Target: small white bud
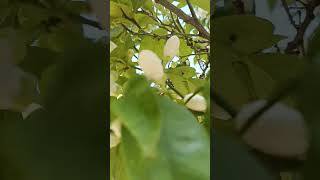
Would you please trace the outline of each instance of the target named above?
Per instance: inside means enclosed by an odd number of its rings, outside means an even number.
[[[117,136],[112,132],[110,132],[110,149],[117,146],[120,142],[120,138]]]
[[[23,111],[22,112],[23,119],[25,119],[33,112],[40,108],[42,108],[42,106],[38,104],[34,103],[32,103],[28,106],[27,106],[25,110]]]
[[[207,106],[206,101],[204,97],[198,94],[197,94],[191,98],[187,103],[186,106],[190,109],[194,111],[203,112],[205,112],[207,108]],[[193,94],[194,93],[189,93],[191,94],[187,94],[184,98],[185,103]]]
[[[117,46],[114,42],[110,41],[110,54],[116,47],[117,49]]]
[[[167,41],[164,47],[164,57],[170,57],[170,59],[171,59],[179,54],[180,40],[177,36],[173,35],[175,36],[170,37]]]
[[[145,76],[149,79],[157,81],[161,79],[163,77],[164,73],[163,67],[160,59],[159,58],[153,51],[149,50],[142,50],[139,54],[139,59],[138,61],[139,65],[144,72]]]
[[[110,149],[117,146],[121,141],[121,124],[119,120],[116,120],[112,122],[110,126],[110,130],[113,130],[110,133]]]
[[[249,145],[258,150],[265,153],[278,156],[287,157],[296,157],[302,155],[306,152],[309,145],[307,128],[302,115],[300,112],[281,103],[277,103],[269,109],[260,116],[245,133],[243,136],[244,141]],[[236,128],[240,130],[249,117],[266,104],[266,100],[259,100],[244,106],[235,118]]]
[[[116,96],[117,88],[118,90],[118,84],[114,81],[116,81],[114,76],[111,74],[110,77],[110,96]]]

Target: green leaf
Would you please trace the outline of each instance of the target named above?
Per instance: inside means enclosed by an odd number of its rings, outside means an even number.
[[[150,17],[146,15],[142,14],[135,14],[134,19],[135,17],[135,19],[142,28],[146,28],[150,25],[155,25],[155,21]]]
[[[192,5],[195,5],[207,11],[208,12],[210,12],[210,0],[191,0]]]
[[[222,46],[216,46],[215,52],[213,58],[214,59],[213,64],[214,68],[213,69],[213,82],[214,82],[213,86],[216,90],[216,92],[225,98],[228,103],[229,101],[231,105],[236,108],[240,108],[244,103],[250,102],[250,94],[246,86],[242,82],[232,64],[237,57],[231,50]]]
[[[22,4],[20,4],[20,10],[17,16],[18,20],[23,28],[25,28],[32,31],[35,28],[45,21],[47,21],[51,14],[49,13],[51,12],[43,8],[40,8],[36,6],[24,3]]]
[[[268,2],[271,10],[272,9],[273,9],[278,1],[279,0],[268,0]]]
[[[196,122],[197,121],[191,113],[185,108],[165,98],[157,98],[161,111],[162,128],[161,126],[161,138],[158,144],[157,153],[152,157],[144,157],[133,137],[128,131],[124,130],[121,147],[126,164],[126,171],[129,175],[129,180],[153,179],[154,180],[178,180],[182,179],[195,180],[210,180],[210,148],[209,137],[204,128]]]
[[[181,75],[177,74],[170,74],[169,72],[168,76],[172,83],[175,89],[179,91],[182,95],[185,95],[189,93],[188,83],[187,79],[183,78]]]
[[[136,10],[142,7],[148,0],[131,0],[132,5],[134,10]]]
[[[128,17],[132,17],[133,16],[133,12],[131,8],[126,5],[114,2],[115,1],[110,1],[110,17],[113,18],[121,18],[123,16],[123,12],[127,15]],[[122,9],[123,11],[122,13]]]
[[[149,84],[146,79],[141,76],[137,76],[129,81],[125,89],[124,97],[120,99],[111,106],[113,112],[118,116],[120,120],[136,139],[143,152],[144,155],[149,157],[154,155],[156,146],[160,138],[160,113],[158,105],[156,101],[156,96],[150,88]]]
[[[65,6],[65,10],[75,14],[88,13],[90,9],[89,6],[88,2],[84,1],[86,2],[78,1],[69,1]]]
[[[25,71],[35,75],[40,79],[43,71],[55,62],[55,58],[57,57],[57,54],[54,52],[47,49],[46,49],[33,46],[28,48],[26,57],[24,58],[23,62],[18,65]]]
[[[4,28],[0,29],[0,62],[8,62],[16,64],[20,63],[22,61],[26,54],[26,47],[27,39],[28,39],[25,33],[25,32],[11,28]]]
[[[157,39],[147,36],[145,36],[141,42],[140,46],[139,51],[146,49],[146,50],[150,50],[154,52],[163,60],[164,60],[163,56],[164,56],[163,52],[164,44],[165,46],[165,42],[162,38],[161,40]]]
[[[311,39],[309,47],[308,53],[310,57],[319,57],[319,51],[318,51],[320,47],[320,29],[319,26],[311,37]]]
[[[231,16],[220,17],[215,19],[215,33],[219,34],[216,38],[216,43],[226,46],[231,49],[242,54],[249,54],[261,51],[264,49],[271,47],[277,43],[282,38],[273,34],[274,28],[271,22],[257,17],[252,15],[235,15]],[[237,28],[233,28],[235,24],[237,24]]]
[[[273,54],[259,54],[261,55],[256,55],[250,56],[248,57],[249,61],[250,61],[257,66],[267,73],[275,80],[281,83],[298,77],[302,75],[304,72],[306,64],[307,59],[298,57],[293,55]]]
[[[212,153],[213,159],[212,163],[213,171],[212,175],[214,179],[243,180],[241,179],[254,180],[276,180],[276,176],[268,170],[256,159],[255,159],[253,155],[249,153],[247,148],[233,137],[229,135],[218,133],[220,132],[214,132],[213,137],[214,137],[213,146],[214,148]]]
[[[188,46],[185,40],[181,39],[180,40],[179,55],[180,56],[185,56],[190,55],[193,51],[193,49]]]
[[[111,27],[110,35],[110,39],[116,38],[117,37],[123,32],[124,28],[121,26],[117,26],[112,28]]]
[[[191,78],[195,76],[196,76],[196,70],[193,68],[189,66],[178,66],[180,67],[172,68],[171,68],[167,70],[167,74],[172,74],[180,76],[184,78]]]
[[[76,178],[79,180],[96,179],[104,179],[106,175],[106,140],[108,137],[106,131],[106,119],[108,119],[106,103],[106,71],[103,67],[107,67],[107,63],[104,59],[106,55],[105,47],[91,44],[81,44],[83,47],[59,56],[59,59],[55,73],[52,74],[51,85],[47,90],[44,105],[45,109],[38,110],[32,113],[25,121],[8,119],[8,125],[1,132],[1,152],[4,157],[8,157],[22,171],[23,175],[21,179],[28,180],[53,180],[57,179],[64,180]]]

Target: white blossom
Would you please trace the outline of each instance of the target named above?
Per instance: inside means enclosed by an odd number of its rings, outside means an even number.
[[[180,40],[177,36],[173,35],[175,36],[170,37],[167,41],[164,47],[164,57],[170,57],[170,59],[171,59],[179,54]]]
[[[207,106],[206,101],[204,97],[198,94],[197,94],[191,98],[187,103],[186,106],[190,109],[194,111],[203,112],[205,112],[207,108]],[[185,103],[193,94],[194,93],[189,93],[191,94],[187,94],[184,98]]]
[[[118,85],[116,82],[117,78],[115,73],[113,72],[111,72],[110,75],[110,96],[117,96],[116,91],[117,93]]]
[[[163,67],[160,59],[153,51],[149,50],[143,50],[139,53],[138,62],[139,65],[143,71],[145,76],[149,79],[157,81],[161,79],[163,77],[164,73]]]
[[[42,108],[42,106],[36,103],[31,103],[31,104],[27,106],[25,110],[23,111],[22,112],[23,119],[25,119],[33,112],[40,108]]]
[[[121,124],[119,120],[116,120],[112,122],[110,126],[110,131],[111,129],[110,136],[110,149],[117,146],[121,141]]]
[[[301,113],[296,110],[281,103],[277,103],[270,108],[270,109],[263,113],[245,133],[243,137],[244,141],[249,145],[258,150],[266,153],[278,156],[282,156],[291,157],[303,155],[307,151],[308,145],[307,128],[303,117]],[[266,100],[259,100],[244,106],[235,118],[236,128],[240,130],[249,117],[258,110],[266,104]]]
[[[116,47],[117,49],[117,46],[114,42],[110,41],[110,54]]]

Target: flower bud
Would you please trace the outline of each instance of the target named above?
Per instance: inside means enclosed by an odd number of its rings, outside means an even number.
[[[110,54],[116,47],[117,49],[117,46],[114,42],[110,41]]]
[[[190,109],[194,111],[203,112],[205,112],[207,108],[207,106],[206,101],[204,97],[198,94],[197,94],[191,98],[187,103],[186,106]],[[194,93],[189,93],[191,94],[187,94],[184,98],[185,103],[193,94]]]
[[[289,157],[293,157],[303,155],[307,150],[309,144],[308,139],[308,134],[306,125],[303,118],[302,114],[296,110],[281,103],[276,103],[259,117],[245,133],[243,136],[244,141],[249,145],[258,150],[265,153],[278,156]],[[256,112],[260,109],[266,104],[266,100],[259,100],[244,106],[235,118],[236,128],[240,130],[247,120]]]
[[[153,51],[149,50],[142,50],[139,54],[139,59],[138,61],[139,65],[144,72],[145,76],[149,79],[157,81],[161,79],[163,77],[164,73],[163,67],[159,58]]]
[[[169,38],[166,43],[164,47],[164,57],[170,57],[170,59],[171,59],[179,54],[180,40],[177,36],[173,36]]]

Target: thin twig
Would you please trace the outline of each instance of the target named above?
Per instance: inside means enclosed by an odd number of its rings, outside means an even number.
[[[78,22],[82,24],[84,24],[97,28],[101,30],[103,29],[99,24],[98,22],[88,19],[80,15],[73,14],[69,13],[70,14],[67,14],[69,18],[76,22]]]
[[[314,0],[312,1],[311,1],[307,4],[305,4],[306,16],[303,22],[298,26],[297,33],[293,41],[289,42],[285,50],[286,53],[293,53],[297,48],[303,44],[304,40],[304,36],[307,29],[315,17],[313,13],[315,8],[319,5],[320,5],[320,1],[318,0]]]
[[[185,102],[184,104],[186,104],[196,95],[200,92],[201,92],[203,88],[202,87],[200,88],[193,93]]]
[[[193,7],[190,1],[191,0],[186,0],[187,3],[190,11],[193,18],[198,21],[198,19],[195,12]]]
[[[292,15],[291,16],[290,9],[289,8],[286,0],[281,0],[282,4],[282,6],[283,6],[288,17],[291,24],[297,29],[298,29],[298,27],[295,22]]]
[[[181,93],[176,89],[175,88],[171,81],[168,79],[167,78],[166,83],[170,89],[174,91],[180,98],[184,99],[184,96],[181,94],[183,93]]]
[[[230,114],[231,117],[234,118],[236,116],[237,112],[230,104],[230,103],[227,102],[221,95],[217,93],[213,90],[210,91],[210,96],[211,100],[215,102],[215,103],[221,107]]]
[[[202,36],[204,38],[209,40],[210,39],[210,35],[208,31],[205,29],[203,25],[198,22],[194,18],[189,16],[180,9],[175,6],[166,0],[155,0],[156,3],[160,4],[166,8],[170,11],[174,13],[183,20],[187,23],[193,25],[199,32],[200,36]]]

